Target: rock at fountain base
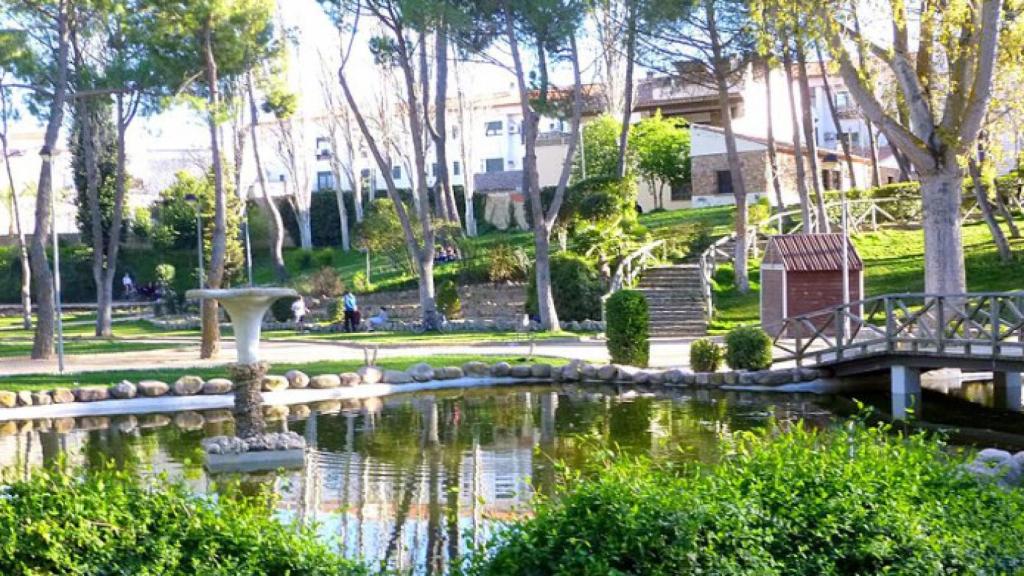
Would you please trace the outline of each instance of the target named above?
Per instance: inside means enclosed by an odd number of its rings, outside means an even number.
[[[204,439],[201,444],[206,454],[206,469],[212,473],[269,471],[281,468],[290,469],[302,468],[305,463],[305,451],[306,443],[303,437],[293,432],[262,434],[246,438],[231,436],[221,436]]]

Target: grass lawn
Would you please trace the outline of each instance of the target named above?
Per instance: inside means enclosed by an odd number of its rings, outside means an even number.
[[[227,377],[227,368],[220,367],[147,370],[115,370],[62,375],[46,374],[21,375],[0,377],[0,390],[35,390],[84,385],[104,385],[113,384],[125,379],[136,381],[144,379],[158,379],[170,383],[185,374],[196,375],[206,378]],[[383,358],[376,363],[382,368],[403,370],[416,363],[425,362],[437,367],[453,365],[460,366],[466,362],[480,360],[490,363],[505,361],[512,363],[523,362],[526,358],[513,356],[441,355]],[[282,374],[291,369],[301,370],[311,375],[353,371],[364,364],[361,360],[325,361],[302,364],[277,363],[272,366],[272,374]],[[568,363],[565,359],[536,356],[532,361],[558,365]]]
[[[66,355],[90,355],[123,352],[143,351],[176,348],[178,344],[150,343],[112,340],[108,339],[82,339],[74,338],[65,341],[64,348]],[[0,358],[19,357],[26,357],[31,354],[32,346],[32,340],[9,340],[5,339],[0,342]]]
[[[922,230],[891,229],[860,234],[851,238],[865,264],[865,297],[893,293],[920,292],[924,291],[924,239]],[[968,291],[978,292],[1019,290],[1024,286],[1024,266],[1018,261],[1007,266],[1000,261],[987,226],[982,221],[963,226],[963,239]],[[759,323],[759,260],[752,259],[750,265],[751,291],[741,295],[732,286],[733,271],[731,266],[722,266],[716,276],[716,315],[709,329],[710,333],[723,333],[738,325]],[[1011,240],[1011,248],[1019,255],[1024,249],[1024,239]]]
[[[114,321],[112,328],[114,339],[128,339],[151,338],[187,336],[198,336],[198,330],[165,330],[145,320]],[[92,322],[69,324],[68,316],[65,316],[64,333],[66,337],[93,338],[95,328]],[[23,330],[19,319],[15,326],[8,325],[0,330],[0,341],[6,341],[10,339],[32,339],[34,332],[30,330]],[[10,316],[1,320],[10,321]]]
[[[577,341],[579,336],[591,336],[597,333],[555,332],[540,332],[529,335],[519,332],[464,332],[416,334],[409,332],[311,333],[300,334],[293,331],[271,331],[263,333],[266,339],[281,340],[309,339],[368,344],[422,344],[426,343],[449,344],[520,343],[531,341],[541,341],[562,340]]]

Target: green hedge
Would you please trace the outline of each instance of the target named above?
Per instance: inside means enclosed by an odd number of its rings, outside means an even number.
[[[595,320],[601,318],[601,298],[604,293],[604,286],[595,267],[584,257],[571,253],[560,253],[550,256],[551,279],[554,302],[560,321],[571,321]],[[535,270],[531,270],[526,306],[528,314],[535,316],[539,313],[537,302]]]
[[[643,367],[647,367],[650,353],[648,303],[641,292],[630,290],[621,290],[612,295],[606,302],[606,324],[607,346],[612,363]]]
[[[704,337],[693,342],[690,347],[690,367],[695,372],[716,372],[721,365],[723,360],[723,352],[721,346],[714,342]]]
[[[149,483],[137,480],[131,472],[101,471],[81,475],[46,469],[34,472],[30,479],[7,482],[0,498],[0,574],[15,576],[42,574],[152,574],[192,576],[265,575],[343,576],[369,574],[369,570],[339,556],[318,540],[313,528],[286,525],[274,519],[271,496],[244,497],[238,487],[222,486],[217,499],[194,496],[185,485],[158,478]]]
[[[341,241],[340,221],[336,195],[334,191],[320,191],[311,195],[310,221],[313,247],[341,246]],[[293,207],[287,199],[278,199],[277,202],[286,230],[294,245],[298,246],[300,242],[299,228]],[[354,202],[351,194],[347,192],[344,196],[350,233],[354,232],[356,223]],[[354,243],[354,233],[351,237]]]
[[[950,453],[944,443],[926,436],[902,437],[887,429],[851,425],[820,432],[800,426],[728,434],[719,463],[675,468],[604,454],[582,478],[575,474],[556,483],[560,492],[538,504],[533,517],[521,521],[497,536],[464,572],[477,576],[517,576],[559,574],[583,576],[695,574],[781,576],[1022,574],[1024,563],[1024,490],[1007,490],[991,482],[976,480],[963,472],[964,459]]]

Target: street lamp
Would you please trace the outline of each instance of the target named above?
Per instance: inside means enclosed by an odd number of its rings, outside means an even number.
[[[839,177],[838,185],[840,190],[841,224],[842,236],[841,240],[842,258],[842,306],[849,306],[850,300],[849,284],[850,280],[849,261],[849,244],[848,215],[846,191]],[[840,169],[838,154],[830,153],[825,155],[822,168],[827,171],[831,172]],[[843,317],[842,336],[844,340],[849,333],[849,309]]]
[[[202,230],[201,211],[198,198],[195,194],[189,193],[184,196],[185,201],[194,207],[196,216],[196,222],[198,270],[199,277],[198,282],[200,289],[204,288],[205,280],[205,270],[203,252],[203,237]]]
[[[64,374],[64,345],[62,315],[62,304],[59,245],[59,236],[57,228],[57,218],[55,198],[56,194],[52,186],[52,161],[58,154],[53,151],[45,144],[40,151],[40,158],[46,165],[48,170],[51,174],[50,206],[51,216],[52,240],[53,259],[54,311],[56,319],[58,366],[59,373]]]

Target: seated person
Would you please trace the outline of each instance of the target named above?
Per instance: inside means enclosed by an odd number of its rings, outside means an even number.
[[[377,330],[385,328],[389,320],[388,312],[385,307],[381,307],[376,315],[373,316],[368,319],[369,329],[371,331]]]

